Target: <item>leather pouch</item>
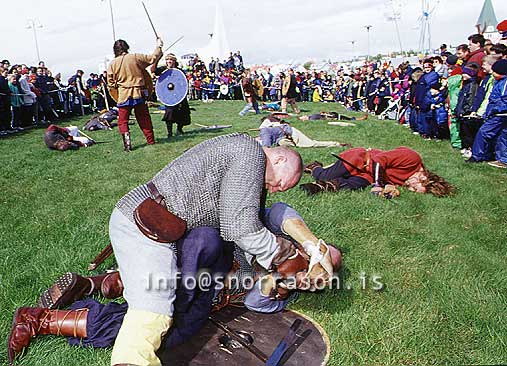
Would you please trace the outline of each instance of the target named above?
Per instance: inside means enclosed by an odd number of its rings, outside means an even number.
[[[187,226],[185,221],[167,210],[164,205],[162,205],[153,199],[151,198],[146,198],[134,211],[134,220],[137,226],[142,233],[149,238],[160,243],[169,243],[174,242],[183,237]]]

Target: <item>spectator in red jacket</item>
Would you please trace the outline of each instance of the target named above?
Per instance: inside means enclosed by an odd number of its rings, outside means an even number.
[[[469,52],[468,56],[466,60],[466,64],[470,64],[475,63],[478,65],[482,65],[483,60],[485,56],[484,47],[486,41],[483,35],[479,34],[474,34],[468,37],[469,45]],[[482,80],[485,76],[485,74],[481,69],[477,77]]]

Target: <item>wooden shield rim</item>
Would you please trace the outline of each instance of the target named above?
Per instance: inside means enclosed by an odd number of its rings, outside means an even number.
[[[289,311],[294,313],[304,318],[313,324],[317,330],[318,330],[322,337],[324,341],[326,348],[326,355],[324,356],[324,360],[322,361],[321,366],[326,366],[330,358],[331,347],[330,344],[330,339],[327,333],[321,325],[308,315],[307,315],[296,310],[289,309],[286,311]]]
[[[286,95],[289,89],[290,85],[290,76],[288,77],[286,77],[283,81],[282,93],[285,95]]]
[[[264,87],[262,83],[259,79],[255,79],[253,83],[253,84],[255,88],[256,94],[259,97],[263,97]]]

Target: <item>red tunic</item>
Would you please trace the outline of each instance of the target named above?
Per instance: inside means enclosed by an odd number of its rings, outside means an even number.
[[[374,182],[373,162],[379,163],[385,174],[384,178],[387,183],[398,185],[403,185],[408,178],[420,170],[423,166],[422,160],[419,154],[415,151],[407,147],[402,146],[392,150],[384,151],[376,149],[372,149],[368,151],[364,148],[352,148],[340,154],[339,156],[351,164],[344,163],[346,168],[352,176],[357,176],[368,180],[370,184]],[[366,166],[369,154],[369,164]],[[358,168],[365,170],[361,172]],[[354,165],[353,168],[350,164]]]
[[[52,124],[48,126],[45,132],[48,133],[52,132],[56,132],[64,136],[65,138],[69,136],[69,131],[65,128],[63,128],[53,124]]]

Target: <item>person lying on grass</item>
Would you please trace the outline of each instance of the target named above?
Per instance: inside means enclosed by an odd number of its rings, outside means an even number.
[[[350,147],[350,144],[343,143],[332,141],[322,141],[314,140],[307,136],[284,120],[271,115],[261,119],[261,124],[259,127],[259,137],[258,139],[261,145],[266,147],[277,146],[302,147],[335,147],[346,146]]]
[[[405,186],[408,190],[419,193],[430,193],[438,197],[448,196],[454,192],[455,188],[441,177],[427,170],[424,166],[420,155],[415,151],[407,147],[401,147],[387,151],[377,149],[353,148],[345,151],[338,155],[334,155],[339,159],[333,164],[324,168],[321,163],[316,161],[306,166],[304,171],[312,175],[316,182],[303,184],[299,187],[310,195],[322,192],[335,192],[342,189],[358,190],[372,185],[371,193],[375,195],[390,198],[396,197],[400,194],[396,186]]]
[[[182,280],[190,276],[199,282],[199,273],[204,270],[211,276],[207,286],[203,283],[188,289],[183,280],[178,285],[175,304],[175,325],[162,340],[162,347],[170,348],[182,343],[197,333],[205,324],[210,314],[229,305],[244,306],[253,312],[272,313],[283,310],[289,301],[298,295],[292,290],[294,286],[281,278],[276,278],[256,264],[248,262],[246,253],[232,242],[224,242],[216,229],[203,227],[191,231],[177,243],[179,268]],[[16,311],[8,343],[8,354],[10,363],[29,345],[32,338],[38,335],[59,335],[68,337],[69,344],[83,347],[106,348],[114,344],[129,305],[112,302],[105,305],[87,296],[99,294],[108,299],[113,299],[123,296],[123,284],[119,271],[86,277],[70,272],[63,275],[47,290],[42,294],[37,307],[22,307]],[[279,202],[264,210],[263,222],[274,235],[285,235],[304,250],[308,242],[325,243],[313,234],[297,211],[285,203]],[[307,260],[299,254],[288,262],[285,271],[292,276],[299,290],[305,290],[303,286],[297,284],[311,269]],[[330,244],[323,244],[326,248],[327,264],[333,273],[339,269],[342,259],[341,252]],[[192,240],[201,235],[205,240]],[[307,290],[314,290],[308,282]],[[70,310],[56,310],[70,307]],[[223,277],[228,273],[228,280]]]
[[[304,115],[299,117],[299,120],[303,121],[314,120],[338,120],[353,121],[358,120],[356,121],[366,120],[369,116],[366,114],[360,117],[352,117],[348,116],[335,112],[320,112],[320,113],[309,115]]]
[[[79,130],[75,126],[65,127],[60,127],[52,124],[45,130],[44,137],[44,141],[47,147],[52,150],[64,151],[69,150],[75,150],[81,147],[87,147],[92,145],[96,142],[86,137],[82,136]]]

